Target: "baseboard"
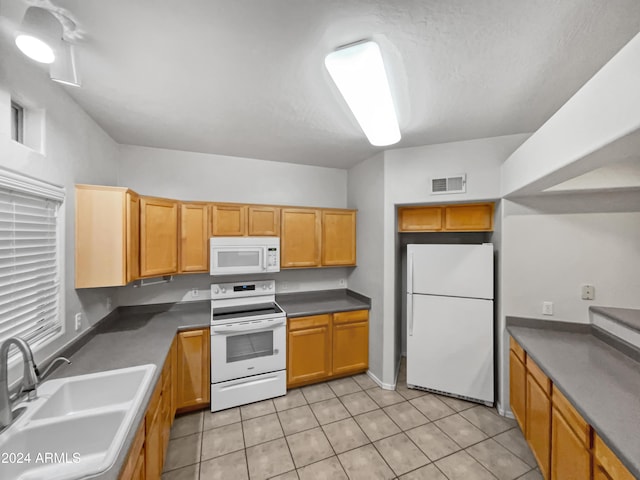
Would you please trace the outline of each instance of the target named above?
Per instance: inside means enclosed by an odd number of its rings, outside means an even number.
[[[375,383],[383,389],[388,390],[395,390],[396,385],[395,383],[391,384],[384,383],[369,370],[366,373]],[[396,377],[397,379],[397,375],[396,373]]]
[[[500,403],[497,403],[496,408],[499,414],[506,417],[511,419],[515,419],[515,417],[510,409],[504,409]]]

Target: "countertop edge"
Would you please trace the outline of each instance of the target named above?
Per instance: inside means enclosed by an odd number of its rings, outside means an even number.
[[[640,310],[635,309],[612,307],[590,306],[588,310],[592,313],[598,314],[603,316],[635,331],[640,332]]]
[[[573,406],[594,430],[605,442],[605,443],[616,455],[627,469],[636,477],[640,479],[640,465],[634,465],[631,459],[625,454],[618,449],[617,442],[613,441],[607,433],[603,433],[603,429],[598,426],[589,413],[584,410],[581,405],[569,391],[564,387],[558,383],[554,375],[550,374],[549,369],[536,353],[532,353],[524,347],[518,328],[527,328],[547,330],[552,330],[593,335],[597,340],[606,344],[612,348],[617,349],[612,343],[599,337],[594,330],[593,326],[589,324],[573,324],[570,322],[560,322],[529,319],[518,317],[506,317],[507,321],[506,330],[518,343],[522,345],[528,355],[532,357],[536,364],[571,403]],[[535,322],[544,322],[543,326],[539,327],[531,325]],[[572,325],[582,325],[588,328],[573,328]],[[557,324],[559,328],[555,329],[549,324]],[[508,321],[512,319],[513,324]],[[613,339],[614,342],[619,339]]]

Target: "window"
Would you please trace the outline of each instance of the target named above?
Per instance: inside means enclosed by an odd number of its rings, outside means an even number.
[[[60,283],[61,251],[58,215],[64,196],[64,189],[0,169],[0,343],[10,337],[22,337],[33,348],[49,343],[58,334],[63,332],[64,325],[60,311]]]
[[[11,104],[11,139],[15,141],[20,143],[24,143],[24,108],[20,105],[12,101]]]

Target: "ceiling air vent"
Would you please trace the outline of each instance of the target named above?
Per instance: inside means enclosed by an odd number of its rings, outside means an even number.
[[[452,176],[431,179],[431,194],[466,193],[466,174],[461,174]]]

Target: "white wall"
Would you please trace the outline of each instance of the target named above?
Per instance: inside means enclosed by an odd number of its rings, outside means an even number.
[[[129,187],[141,194],[173,198],[181,200],[209,201],[347,208],[347,170],[319,167],[228,156],[123,145],[120,149],[119,185]],[[173,283],[135,288],[131,286],[121,287],[118,292],[118,303],[127,305],[210,299],[211,276],[206,275],[175,276]],[[349,269],[345,268],[307,269],[281,272],[267,277],[276,279],[277,292],[286,292],[340,288],[346,288]],[[196,288],[200,293],[194,298],[189,292]],[[286,291],[282,282],[288,283]]]
[[[66,220],[64,252],[65,256],[63,293],[65,306],[65,334],[48,346],[36,353],[36,361],[41,361],[82,332],[75,332],[73,317],[76,312],[83,312],[85,320],[82,331],[107,315],[106,298],[115,293],[114,289],[74,290],[75,212],[74,183],[117,184],[117,144],[68,96],[63,87],[49,80],[48,72],[19,53],[12,43],[0,35],[0,56],[2,64],[0,71],[0,165],[27,175],[65,187],[64,216]],[[9,108],[12,95],[18,97],[28,107],[45,110],[45,153],[39,153],[10,140]]]
[[[640,33],[624,47],[506,161],[502,171],[502,194],[507,195],[544,189],[609,162],[633,156],[637,157],[640,134],[630,135],[640,129],[640,88]]]
[[[520,199],[516,202],[504,199],[503,230],[501,295],[502,299],[500,365],[501,384],[500,405],[504,410],[509,411],[508,384],[508,336],[504,329],[504,316],[514,316],[580,323],[589,323],[588,306],[594,305],[630,308],[640,308],[640,199],[638,192],[556,195]],[[581,287],[585,284],[595,285],[595,301],[581,300]],[[554,316],[545,316],[541,314],[543,301],[553,301]]]
[[[402,204],[420,204],[494,200],[500,198],[500,168],[505,159],[527,138],[529,134],[520,134],[411,148],[390,150],[385,152],[384,185],[384,250],[382,254],[384,261],[384,323],[386,327],[383,342],[385,364],[383,371],[384,383],[393,383],[397,367],[396,363],[399,356],[397,336],[401,334],[402,327],[401,309],[397,304],[400,300],[398,289],[401,282],[399,264],[401,257],[396,244],[396,206]],[[429,195],[429,178],[460,173],[467,173],[467,192],[462,194]]]
[[[383,377],[384,354],[383,345],[386,319],[383,315],[384,287],[384,272],[382,263],[384,224],[384,154],[381,153],[352,167],[348,172],[348,207],[358,209],[357,222],[357,268],[350,272],[348,279],[349,288],[368,296],[372,301],[369,323],[369,371],[381,382]]]

